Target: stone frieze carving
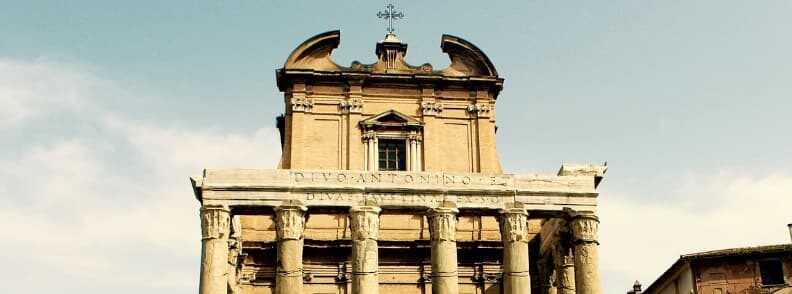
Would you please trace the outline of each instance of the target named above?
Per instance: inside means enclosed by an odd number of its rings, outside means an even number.
[[[353,98],[355,99],[351,99],[344,101],[339,102],[339,108],[341,109],[342,113],[361,113],[362,111],[363,106],[363,102],[361,99]]]
[[[439,115],[443,110],[443,105],[442,103],[434,102],[421,102],[421,107],[423,115]]]
[[[310,112],[312,109],[314,105],[314,101],[313,99],[305,98],[292,98],[290,102],[291,104],[292,111],[297,112]]]
[[[503,242],[527,242],[527,220],[528,214],[524,208],[512,208],[510,209],[506,209],[501,212],[500,227]]]
[[[427,215],[430,228],[430,236],[432,241],[447,241],[456,242],[456,225],[458,220],[457,215],[459,210],[455,208],[440,207],[431,209]]]
[[[573,242],[596,243],[598,242],[598,229],[599,221],[597,217],[593,215],[577,215],[570,220],[569,224],[572,232]]]
[[[229,211],[227,208],[219,207],[201,207],[202,233],[202,237],[205,239],[223,239],[228,238],[230,229],[229,224]]]
[[[298,240],[302,239],[305,225],[305,212],[307,208],[303,206],[280,206],[275,209],[276,215],[275,214],[276,222],[276,232],[279,240]]]
[[[367,141],[372,140],[376,138],[376,133],[372,131],[368,131],[361,136],[361,137],[364,142],[369,142]]]
[[[468,105],[467,110],[472,114],[477,116],[478,117],[488,117],[490,113],[491,109],[491,106],[487,104],[479,103],[481,104],[474,104]]]
[[[353,240],[363,241],[367,239],[376,240],[378,239],[379,224],[379,214],[381,210],[380,208],[371,206],[356,206],[358,207],[351,207],[349,216],[351,220],[350,224]]]

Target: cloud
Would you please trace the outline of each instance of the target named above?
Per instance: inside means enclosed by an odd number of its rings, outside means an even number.
[[[281,153],[276,129],[262,129],[246,132],[227,132],[217,129],[200,129],[182,128],[125,118],[119,111],[99,107],[97,101],[103,97],[118,97],[124,86],[93,74],[82,66],[41,59],[30,61],[0,59],[0,102],[11,106],[0,111],[0,126],[7,133],[34,122],[33,117],[68,112],[83,114],[79,124],[62,121],[63,129],[87,128],[101,130],[97,132],[67,132],[43,141],[23,140],[13,142],[23,148],[19,156],[0,156],[0,229],[4,234],[0,241],[0,273],[6,278],[0,286],[1,293],[25,292],[29,293],[70,292],[93,293],[194,293],[198,283],[200,244],[199,203],[193,198],[188,176],[200,173],[204,167],[247,167],[274,168]]]
[[[32,61],[0,58],[0,102],[3,106],[0,110],[0,126],[14,125],[33,117],[65,109],[87,108],[86,99],[94,93],[109,85],[91,73],[92,69],[86,66],[74,64],[66,64],[60,61],[44,58],[39,58]]]
[[[739,247],[790,243],[785,224],[792,222],[792,218],[789,214],[789,202],[792,197],[792,174],[786,173],[765,174],[760,176],[747,174],[732,170],[723,170],[708,174],[685,174],[675,182],[668,182],[666,187],[658,187],[676,195],[672,201],[661,203],[643,201],[639,195],[630,195],[629,191],[622,191],[600,196],[600,213],[601,218],[600,237],[602,243],[600,247],[603,271],[613,273],[614,279],[604,281],[606,293],[621,292],[631,285],[632,279],[639,279],[646,287],[652,282],[682,254],[711,250]]]

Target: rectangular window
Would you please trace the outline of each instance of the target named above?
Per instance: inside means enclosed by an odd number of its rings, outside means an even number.
[[[759,261],[760,271],[761,275],[762,285],[766,286],[769,285],[781,285],[785,284],[781,260],[775,259],[773,260],[767,260]]]
[[[402,171],[406,170],[406,140],[390,139],[378,139],[379,165],[379,170],[388,171]]]

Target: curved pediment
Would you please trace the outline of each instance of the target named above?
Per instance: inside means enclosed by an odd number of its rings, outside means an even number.
[[[338,47],[340,40],[340,30],[336,30],[322,33],[310,38],[297,47],[290,55],[284,65],[285,69],[307,69],[325,71],[331,71],[340,70],[343,68],[335,63],[332,59],[331,55],[333,50]]]
[[[414,66],[406,63],[403,58],[406,54],[407,44],[401,42],[393,34],[389,34],[382,42],[378,43],[376,52],[379,58],[378,62],[371,64],[362,64],[355,61],[348,67],[340,66],[332,60],[332,51],[338,47],[340,40],[340,30],[335,30],[316,35],[308,39],[298,46],[290,55],[284,65],[284,69],[310,70],[336,72],[341,71],[377,73],[439,75],[453,77],[466,77],[470,76],[487,77],[497,77],[497,72],[494,66],[487,56],[477,47],[464,39],[450,35],[443,35],[441,41],[441,50],[448,54],[451,61],[450,67],[440,70],[434,70],[431,64],[427,63],[420,66]]]
[[[442,35],[441,49],[448,54],[451,60],[451,65],[447,68],[443,70],[443,74],[458,76],[498,76],[497,72],[494,66],[487,56],[477,47],[471,43],[461,38],[450,35]]]

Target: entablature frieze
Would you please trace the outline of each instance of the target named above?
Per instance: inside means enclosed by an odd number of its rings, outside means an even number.
[[[527,210],[560,211],[566,209],[594,211],[598,194],[594,186],[594,176],[564,176],[525,174],[490,174],[472,173],[355,171],[343,170],[276,170],[254,169],[207,169],[201,177],[192,178],[196,197],[205,205],[248,206],[279,206],[285,202],[298,201],[308,207],[351,207],[367,201],[376,203],[383,208],[406,209],[423,209],[441,206],[443,202],[455,202],[460,209],[483,209],[487,210],[502,209],[515,202],[523,204]]]

